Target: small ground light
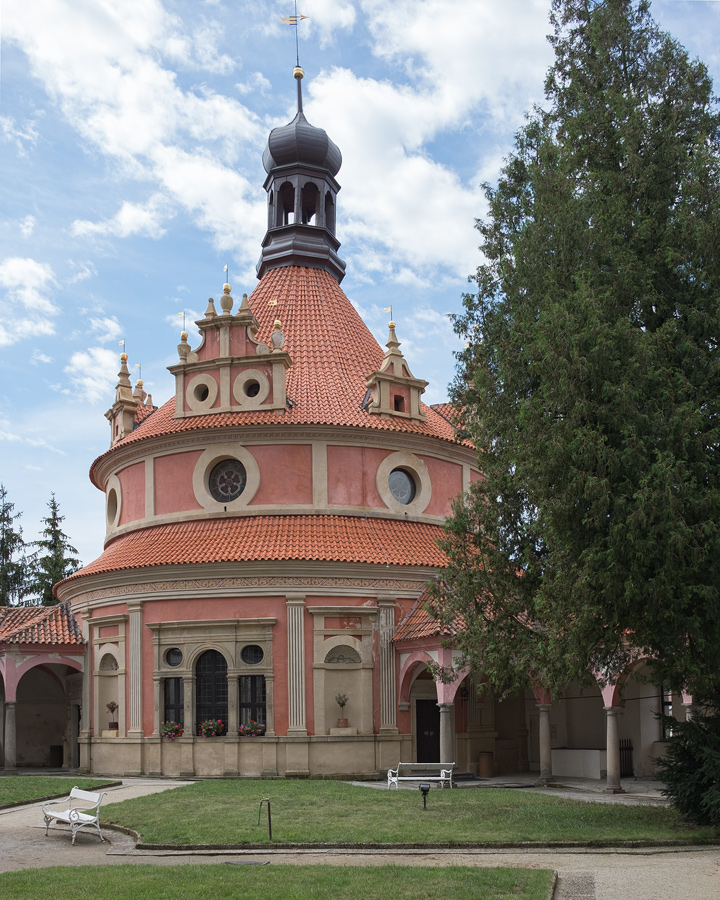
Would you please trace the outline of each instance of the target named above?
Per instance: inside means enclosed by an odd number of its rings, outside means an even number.
[[[426,783],[419,784],[419,789],[423,795],[423,799],[424,809],[426,809],[427,796],[431,788],[431,784]]]

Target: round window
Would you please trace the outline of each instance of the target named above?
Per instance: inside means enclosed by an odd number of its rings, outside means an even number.
[[[212,469],[209,479],[209,490],[214,499],[219,502],[226,502],[233,501],[242,494],[246,484],[246,471],[242,463],[234,459],[228,459],[220,462]]]
[[[416,493],[416,488],[415,481],[407,471],[400,468],[393,469],[388,478],[388,485],[391,493],[395,500],[402,504],[406,505],[410,504],[414,500]]]
[[[242,660],[245,664],[252,665],[260,664],[264,657],[264,651],[259,645],[248,645],[242,648],[241,655]]]
[[[181,665],[183,658],[182,651],[178,648],[173,648],[166,651],[165,660],[168,665],[174,667]]]

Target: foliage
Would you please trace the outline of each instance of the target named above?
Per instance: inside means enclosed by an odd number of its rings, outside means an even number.
[[[266,725],[251,719],[248,724],[241,724],[238,729],[240,736],[263,736],[266,732]]]
[[[697,825],[720,828],[720,705],[717,701],[700,712],[696,712],[690,721],[678,722],[670,717],[664,717],[672,727],[672,736],[668,741],[665,756],[657,761],[658,776],[666,785],[665,794],[679,813]]]
[[[517,139],[496,187],[485,185],[489,207],[486,220],[478,222],[484,260],[474,277],[478,293],[467,295],[455,329],[467,341],[453,393],[464,432],[479,449],[484,481],[475,485],[465,504],[457,504],[443,543],[451,565],[436,590],[435,608],[445,625],[456,629],[463,662],[482,672],[501,696],[527,684],[528,672],[555,694],[573,680],[589,681],[593,672],[611,680],[636,657],[655,657],[655,678],[702,696],[720,672],[720,222],[720,120],[707,71],[651,20],[647,3],[628,0],[553,0],[554,61],[546,80],[547,109],[535,109]]]
[[[111,701],[106,704],[106,708],[110,716],[111,716],[116,712],[119,707],[116,701]]]
[[[144,844],[242,845],[268,842],[267,822],[257,823],[260,798],[270,798],[272,806],[273,843],[353,843],[378,845],[390,843],[433,845],[440,843],[468,844],[515,841],[586,841],[609,844],[623,840],[651,841],[674,840],[702,841],[717,835],[716,829],[691,829],[678,822],[676,814],[668,808],[574,801],[527,791],[486,788],[475,790],[431,790],[425,811],[419,790],[386,791],[330,780],[280,780],[224,779],[198,782],[150,796],[103,805],[101,821],[123,825],[140,833]]]
[[[0,778],[0,807],[22,804],[62,797],[68,795],[74,785],[83,790],[94,791],[111,783],[107,779],[85,778],[76,776],[71,777],[41,776],[8,776]]]
[[[29,592],[28,567],[25,551],[25,543],[22,536],[22,528],[15,524],[23,513],[14,513],[14,504],[9,501],[6,488],[0,483],[0,606],[20,605]]]
[[[198,726],[198,735],[205,737],[218,736],[224,734],[225,730],[225,726],[221,719],[209,719],[201,722]]]
[[[53,585],[64,579],[80,568],[80,561],[74,555],[78,552],[69,542],[68,536],[62,531],[61,524],[65,518],[59,514],[59,505],[53,492],[48,503],[50,512],[42,521],[45,527],[42,532],[43,537],[31,545],[37,549],[33,557],[31,569],[32,590],[37,596],[41,604],[47,606],[56,604],[57,601],[53,594]]]
[[[160,727],[160,733],[162,737],[171,741],[181,737],[184,732],[184,728],[182,724],[175,721],[169,720],[162,723]]]
[[[347,703],[349,699],[348,695],[340,693],[335,696],[335,701],[342,711]]]
[[[51,897],[55,900],[76,900],[80,897],[91,897],[95,900],[182,900],[186,898],[211,897],[215,900],[235,900],[240,896],[249,900],[351,900],[361,896],[397,900],[445,900],[458,896],[468,900],[544,900],[549,894],[553,871],[510,868],[375,866],[306,866],[278,865],[253,867],[251,875],[246,867],[206,864],[173,866],[119,865],[99,876],[98,867],[46,868],[0,874],[0,895],[18,900],[35,900],[39,897]]]

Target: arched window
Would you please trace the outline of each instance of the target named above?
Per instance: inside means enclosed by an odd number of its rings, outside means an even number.
[[[196,666],[196,719],[195,723],[196,731],[200,723],[209,719],[218,719],[222,721],[224,726],[223,734],[227,729],[228,697],[227,664],[222,654],[215,650],[208,650],[199,657]]]
[[[289,182],[284,182],[280,188],[278,195],[277,211],[276,214],[278,218],[277,225],[286,225],[294,223],[294,213],[295,191],[294,186]]]
[[[359,653],[353,648],[347,645],[339,645],[330,649],[326,655],[324,662],[328,664],[342,665],[343,664],[358,664],[362,661]]]
[[[303,187],[302,194],[302,224],[313,224],[313,220],[317,212],[319,192],[315,184],[309,182]]]

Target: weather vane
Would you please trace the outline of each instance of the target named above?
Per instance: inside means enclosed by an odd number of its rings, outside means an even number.
[[[295,15],[282,17],[281,21],[284,24],[295,26],[296,40],[296,64],[299,68],[299,52],[298,29],[299,20],[300,21],[309,17],[302,14],[298,16],[297,11],[297,2],[295,0],[294,5]]]
[[[229,283],[229,265],[226,263],[223,270],[224,272],[225,279],[225,283]]]
[[[186,330],[186,315],[185,310],[181,310],[183,311],[177,313],[178,317],[182,317],[183,322],[182,331],[185,332]]]
[[[123,339],[119,341],[119,345],[122,349],[122,353],[126,353],[126,344],[125,339]]]
[[[388,307],[383,309],[384,312],[388,312],[390,315],[390,320],[393,321],[392,310],[392,306],[390,306]]]
[[[142,378],[141,363],[137,363],[134,367],[138,370],[138,379],[142,382]]]

